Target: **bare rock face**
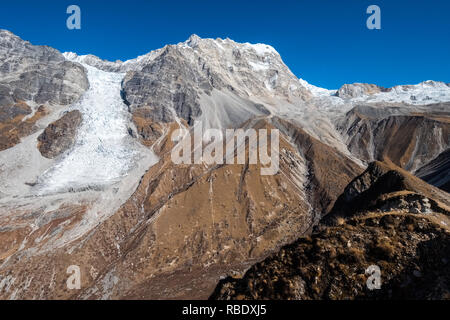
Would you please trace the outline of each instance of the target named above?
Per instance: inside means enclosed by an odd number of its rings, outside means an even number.
[[[450,193],[450,148],[441,153],[435,158],[415,172],[416,175],[425,181],[435,186],[440,188],[445,191]]]
[[[13,104],[5,106],[0,109],[0,122],[5,123],[19,117],[23,117],[27,115],[31,114],[32,111],[30,107],[25,103],[24,102],[20,103],[14,103],[13,101]]]
[[[61,118],[50,124],[38,138],[39,143],[38,148],[42,155],[47,158],[54,158],[67,150],[73,146],[78,128],[82,120],[82,116],[78,109],[67,113]]]
[[[181,53],[169,45],[162,54],[151,64],[144,67],[141,71],[128,74],[124,81],[124,99],[131,105],[132,109],[138,106],[147,106],[152,112],[152,120],[157,121],[170,122],[175,121],[174,116],[179,116],[191,123],[193,119],[201,114],[198,99],[199,98],[195,88],[194,82],[199,81],[203,81],[208,88],[206,78],[201,79],[201,75],[197,69],[192,70],[189,63],[182,58]],[[175,114],[171,111],[174,110]]]
[[[412,112],[403,106],[395,107],[370,106],[365,105],[355,107],[344,116],[336,126],[346,140],[349,150],[359,158],[369,162],[375,160],[388,160],[403,168],[413,172],[433,159],[441,152],[450,146],[450,118],[447,112],[440,112],[432,105],[423,111]],[[444,104],[448,110],[450,104]]]
[[[141,108],[134,111],[132,115],[132,119],[134,124],[136,128],[136,136],[138,136],[142,144],[150,147],[157,139],[161,137],[164,131],[164,125],[160,122],[153,120],[153,113],[151,109],[145,108]],[[131,132],[133,135],[135,133]]]
[[[368,95],[372,95],[381,92],[386,91],[387,90],[383,88],[373,84],[359,83],[354,83],[352,84],[344,84],[342,87],[337,90],[336,95],[337,96],[344,99],[349,99],[363,96]]]
[[[12,101],[22,100],[25,101],[33,101],[39,104],[53,104],[66,105],[76,101],[89,86],[84,68],[78,64],[67,61],[60,52],[52,48],[44,46],[34,46],[5,30],[0,30],[0,74],[1,78],[0,83],[2,87],[4,105]],[[6,91],[8,87],[9,92]]]

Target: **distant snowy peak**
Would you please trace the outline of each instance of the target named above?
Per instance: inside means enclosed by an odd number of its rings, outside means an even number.
[[[237,91],[247,96],[278,96],[308,100],[314,96],[310,91],[313,87],[306,88],[290,70],[283,62],[280,55],[272,46],[264,44],[239,43],[229,39],[219,39],[201,38],[194,34],[185,41],[174,45],[169,45],[133,59],[128,60],[124,62],[120,61],[112,62],[101,59],[93,55],[80,55],[70,52],[64,53],[64,57],[68,60],[92,66],[104,71],[122,73],[132,71],[140,72],[152,65],[156,59],[165,59],[164,56],[171,56],[172,62],[177,61],[174,66],[185,64],[178,60],[182,59],[193,70],[200,69],[217,84]],[[316,91],[328,95],[328,90],[315,87]]]
[[[92,66],[104,71],[124,73],[130,71],[141,71],[159,56],[166,53],[170,50],[175,50],[187,61],[193,65],[203,63],[208,72],[215,72],[225,82],[235,89],[241,89],[249,95],[280,95],[288,97],[297,96],[304,100],[312,98],[328,99],[332,105],[350,102],[381,102],[404,103],[416,105],[450,101],[450,85],[443,82],[429,80],[415,85],[401,85],[390,88],[385,88],[372,84],[360,83],[346,84],[337,90],[331,90],[312,85],[303,79],[298,79],[283,62],[280,55],[272,46],[264,44],[238,43],[228,38],[224,39],[202,38],[194,34],[185,41],[174,45],[169,45],[130,60],[113,62],[101,59],[93,55],[78,55],[72,52],[64,53],[64,57],[71,61],[82,63]]]
[[[390,88],[385,88],[371,84],[364,84],[360,83],[348,84],[343,85],[336,93],[337,96],[345,100],[350,100],[372,102],[381,102],[404,103],[418,105],[445,102],[450,101],[450,86],[443,82],[428,80],[415,85],[400,85]]]
[[[259,43],[255,44],[245,43],[238,43],[230,39],[219,39],[201,38],[195,34],[190,36],[188,40],[174,45],[167,45],[164,47],[150,52],[133,59],[128,60],[124,62],[118,60],[114,62],[102,59],[94,55],[79,55],[73,52],[67,52],[63,54],[66,59],[72,61],[89,65],[105,71],[116,72],[135,71],[140,70],[143,66],[147,64],[164,51],[168,47],[174,47],[181,50],[188,48],[201,51],[215,49],[225,52],[226,51],[234,52],[236,56],[239,55],[235,50],[241,50],[245,53],[253,54],[263,59],[267,62],[270,56],[280,60],[280,56],[276,50],[269,45]],[[248,62],[257,69],[261,66],[257,63],[250,61]]]
[[[386,88],[373,84],[361,83],[345,84],[337,90],[330,90],[314,86],[302,79],[299,79],[299,82],[312,93],[315,98],[328,98],[333,105],[345,103],[361,102],[374,103],[382,102],[391,103],[404,103],[414,105],[426,105],[430,104],[450,101],[450,84],[442,82],[430,80],[414,85],[400,85],[390,88]]]
[[[0,29],[0,41],[5,43],[14,41],[16,42],[29,43],[30,42],[22,40],[21,38],[9,31],[4,29]]]
[[[319,87],[312,85],[306,81],[302,79],[299,79],[299,83],[310,91],[315,97],[332,96],[336,94],[337,90],[331,90]]]
[[[99,57],[90,54],[86,55],[78,55],[72,52],[66,52],[62,54],[66,59],[71,61],[89,65],[96,68],[100,70],[111,72],[118,72],[121,70],[123,62],[119,60],[115,62],[100,59]]]
[[[245,43],[239,43],[232,40],[228,38],[224,39],[219,38],[215,39],[209,38],[201,38],[194,34],[189,37],[189,39],[184,42],[177,44],[183,46],[188,46],[192,48],[197,48],[200,44],[205,43],[213,43],[219,48],[223,50],[227,47],[243,48],[255,52],[258,56],[263,56],[270,55],[279,56],[279,54],[272,46],[265,44],[260,43],[252,44],[247,42]]]

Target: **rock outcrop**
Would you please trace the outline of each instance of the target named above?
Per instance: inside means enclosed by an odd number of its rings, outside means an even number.
[[[305,268],[326,270],[325,277],[304,270],[297,274],[302,280],[291,279],[288,274],[294,272],[290,265],[273,280],[263,272],[261,290],[244,293],[245,297],[289,297],[290,293],[270,289],[284,286],[283,278],[293,283],[295,298],[353,297],[347,286],[328,289],[329,275],[336,275],[345,261],[349,239],[363,238],[356,246],[362,253],[352,253],[359,269],[377,261],[390,272],[395,260],[402,268],[385,277],[397,282],[410,263],[419,265],[426,258],[446,270],[433,259],[446,252],[446,235],[435,226],[447,223],[448,194],[413,176],[403,169],[413,170],[431,161],[448,146],[447,118],[450,88],[443,83],[428,82],[406,88],[393,88],[388,93],[369,85],[362,96],[342,99],[332,91],[313,86],[295,76],[272,47],[261,44],[237,43],[228,39],[201,39],[194,35],[185,42],[164,47],[132,60],[111,62],[89,55],[62,54],[48,47],[35,47],[6,32],[1,32],[0,49],[0,114],[0,215],[0,299],[207,299],[213,292],[219,279],[229,276],[241,278],[251,266],[278,252],[282,247],[316,231],[325,233],[311,236],[335,247],[338,256],[314,257],[316,249],[302,243],[299,257],[293,255]],[[172,154],[179,141],[171,138],[175,130],[192,133],[198,120],[202,129],[214,128],[221,132],[229,128],[279,130],[279,149],[272,154],[279,157],[279,171],[269,176],[260,175],[263,164],[209,163],[175,163]],[[68,266],[79,266],[81,273],[81,290],[69,290],[66,285]],[[376,242],[381,237],[393,235],[392,245],[400,246],[387,261],[384,255],[392,252]],[[354,265],[343,265],[349,286],[354,284]],[[431,272],[430,282],[437,288],[434,271],[423,263],[419,272]],[[429,256],[413,253],[429,245],[437,250]],[[432,292],[427,288],[417,296],[439,297],[440,292]],[[376,163],[363,170],[373,158],[386,158],[387,164]],[[407,228],[412,228],[414,239],[404,239]],[[220,292],[219,297],[234,297],[234,293]],[[237,156],[237,146],[232,146],[229,154]],[[333,215],[336,219],[328,227],[326,223]],[[203,137],[201,148],[207,146],[207,137]],[[245,156],[249,157],[250,149],[245,145]],[[310,277],[317,277],[317,283],[312,285]],[[347,237],[341,241],[339,233]]]
[[[78,128],[82,120],[82,116],[78,109],[67,113],[62,117],[56,121],[50,124],[38,138],[39,143],[38,148],[42,155],[47,158],[54,158],[63,153],[73,146]]]
[[[186,42],[176,45],[170,45],[151,53],[147,58],[142,57],[124,64],[124,69],[128,70],[123,86],[124,99],[128,102],[132,111],[145,108],[147,117],[154,121],[171,122],[178,118],[184,119],[189,125],[202,114],[214,112],[210,110],[215,105],[224,104],[227,113],[220,121],[230,120],[226,124],[236,127],[247,120],[256,115],[267,113],[260,105],[248,100],[251,95],[259,96],[276,95],[306,100],[312,97],[309,91],[300,85],[297,79],[284,64],[278,54],[272,47],[260,44],[256,45],[240,44],[228,39],[201,39],[193,34]],[[232,104],[245,104],[245,108],[239,109]],[[204,100],[202,96],[212,97],[211,102]]]
[[[2,87],[2,96],[3,106],[14,101],[32,101],[38,104],[50,104],[67,105],[72,103],[78,99],[89,86],[84,68],[80,65],[66,60],[60,52],[52,48],[45,46],[34,46],[5,30],[0,30],[0,74],[1,78],[0,83]]]
[[[345,189],[342,195],[338,198],[329,214],[322,221],[322,223],[331,224],[335,224],[342,217],[372,210],[405,210],[408,212],[420,212],[425,213],[431,210],[437,212],[444,212],[450,205],[450,199],[447,193],[428,184],[404,170],[392,164],[377,162],[372,162],[363,173],[355,178]]]

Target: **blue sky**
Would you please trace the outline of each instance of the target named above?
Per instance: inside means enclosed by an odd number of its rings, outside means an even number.
[[[0,3],[0,27],[11,31],[34,44],[45,44],[63,51],[74,51],[80,54],[91,53],[108,60],[126,60],[171,43],[176,43],[186,40],[193,32],[202,37],[228,37],[239,42],[266,43],[275,47],[285,62],[295,74],[313,84],[328,88],[336,88],[345,83],[367,82],[389,87],[397,84],[416,83],[429,79],[450,82],[450,1],[446,0],[340,0],[293,0],[289,1],[243,0],[187,0],[181,1],[159,0],[128,0],[124,1],[110,0],[52,0],[14,0]],[[82,13],[82,30],[68,30],[66,26],[66,8],[73,3],[79,5]],[[377,4],[381,9],[381,30],[370,30],[366,28],[367,6]]]

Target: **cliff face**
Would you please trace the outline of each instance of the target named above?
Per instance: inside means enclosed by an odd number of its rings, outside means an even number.
[[[371,95],[385,91],[388,91],[388,89],[383,88],[373,84],[359,83],[355,83],[351,84],[346,84],[337,90],[336,95],[337,96],[341,98],[346,99],[357,98],[366,95]]]
[[[79,65],[66,60],[60,52],[52,48],[45,46],[35,46],[23,40],[6,30],[0,30],[0,72],[1,78],[0,83],[4,91],[2,98],[2,106],[7,106],[19,100],[26,101],[32,101],[38,104],[52,104],[67,105],[72,103],[77,100],[89,85],[83,68]],[[7,94],[6,89],[10,90]]]

